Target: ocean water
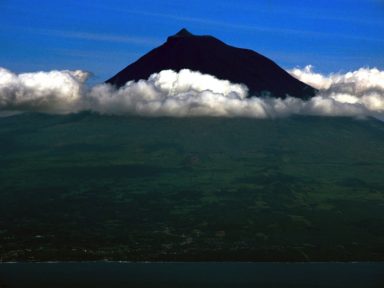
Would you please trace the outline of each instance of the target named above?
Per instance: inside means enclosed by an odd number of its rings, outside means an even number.
[[[169,288],[174,287],[227,287],[296,288],[344,287],[353,288],[384,288],[384,263],[262,263],[208,262],[180,263],[171,262],[167,263],[123,262],[58,262],[54,263],[0,263],[0,288],[32,287],[165,287]]]

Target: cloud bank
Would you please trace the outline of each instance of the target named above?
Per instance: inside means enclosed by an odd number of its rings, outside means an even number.
[[[247,86],[236,84],[207,75],[185,69],[177,73],[168,69],[152,75],[148,79],[135,82],[129,82],[118,90],[108,84],[89,86],[85,83],[90,74],[83,71],[56,71],[16,74],[4,68],[0,68],[0,110],[3,114],[15,111],[32,111],[59,114],[72,113],[89,110],[104,114],[183,117],[194,116],[246,117],[263,118],[283,117],[295,114],[304,115],[335,116],[347,116],[362,117],[369,116],[384,117],[384,72],[377,69],[362,68],[356,71],[350,72],[344,74],[338,73],[326,75],[315,73],[310,65],[302,69],[294,69],[287,71],[292,75],[302,81],[311,85],[319,90],[316,96],[306,101],[291,96],[284,99],[251,97],[247,99],[248,91]]]

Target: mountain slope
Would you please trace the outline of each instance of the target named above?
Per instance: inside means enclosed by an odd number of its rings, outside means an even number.
[[[147,79],[151,74],[168,69],[179,71],[185,68],[207,74],[213,75],[220,79],[228,80],[234,83],[241,83],[249,87],[250,96],[263,94],[267,91],[271,92],[274,97],[285,97],[288,95],[305,99],[313,96],[316,90],[293,77],[271,60],[251,50],[233,47],[228,45],[217,39],[211,36],[197,36],[192,34],[183,28],[181,31],[172,36],[168,37],[167,42],[145,55],[135,62],[125,68],[105,82],[115,85],[119,87],[131,80]]]

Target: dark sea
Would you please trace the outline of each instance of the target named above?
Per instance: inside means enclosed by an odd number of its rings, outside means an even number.
[[[318,288],[329,287],[360,288],[384,288],[384,263],[256,263],[208,262],[186,263],[172,262],[168,263],[100,262],[59,262],[55,263],[0,263],[0,288],[35,287],[130,287],[203,287],[250,287],[273,288]]]

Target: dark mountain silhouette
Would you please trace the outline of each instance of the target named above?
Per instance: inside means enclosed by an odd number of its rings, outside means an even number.
[[[207,74],[213,75],[220,79],[228,80],[234,83],[241,83],[246,85],[249,89],[249,95],[262,95],[268,91],[275,97],[285,97],[288,95],[304,99],[311,98],[317,90],[293,77],[271,60],[256,52],[248,49],[237,48],[226,44],[212,36],[197,36],[192,34],[184,28],[176,34],[170,36],[164,44],[151,51],[124,69],[108,80],[106,82],[119,87],[132,80],[147,79],[152,74],[162,70],[171,69],[175,71],[179,71],[185,68]]]

